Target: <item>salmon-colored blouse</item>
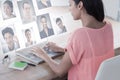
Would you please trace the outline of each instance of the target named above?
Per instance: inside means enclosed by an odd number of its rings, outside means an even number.
[[[69,54],[71,61],[73,65],[71,68],[68,73],[68,80],[95,80],[95,77],[99,67],[102,61],[109,58],[114,56],[113,39],[113,34],[111,24],[106,23],[102,28],[98,29],[94,29],[85,27],[78,29],[74,32],[70,38],[70,40],[67,46],[66,47],[67,50]]]

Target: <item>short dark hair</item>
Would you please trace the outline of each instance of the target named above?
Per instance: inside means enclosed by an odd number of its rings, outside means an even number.
[[[2,32],[3,38],[6,33],[11,33],[9,34],[14,35],[14,33],[12,29],[13,28],[7,27],[6,28],[2,30]]]
[[[104,13],[104,9],[102,0],[79,0],[74,0],[76,4],[77,5],[78,5],[80,1],[84,2],[83,3],[83,5],[89,15],[93,16],[95,19],[101,22],[103,21],[105,16]]]
[[[46,16],[42,15],[40,18],[40,19],[44,18],[47,19]]]
[[[61,18],[56,18],[56,23],[60,21],[62,22]]]
[[[29,31],[30,33],[30,29],[26,29],[25,32],[25,33]]]
[[[30,2],[26,1],[25,0],[22,4],[22,8],[24,8],[24,4],[29,4],[30,6]]]
[[[47,17],[44,15],[43,14],[40,18],[40,22],[44,17],[47,23]]]
[[[13,3],[11,1],[7,0],[2,4],[8,4],[10,7],[13,13]]]

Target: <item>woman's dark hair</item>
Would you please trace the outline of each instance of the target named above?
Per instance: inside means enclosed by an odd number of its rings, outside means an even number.
[[[105,16],[104,13],[103,3],[102,0],[79,0],[75,0],[73,1],[77,4],[75,5],[78,5],[80,1],[84,2],[83,3],[83,5],[89,15],[93,16],[94,18],[101,22],[103,21]]]
[[[7,0],[3,3],[6,4],[8,4],[10,7],[13,13],[13,3],[11,1]]]

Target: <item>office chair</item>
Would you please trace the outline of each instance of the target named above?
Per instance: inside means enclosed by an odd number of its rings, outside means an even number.
[[[118,56],[116,56],[111,58],[104,61],[103,61],[98,70],[95,80],[120,80],[120,55]]]

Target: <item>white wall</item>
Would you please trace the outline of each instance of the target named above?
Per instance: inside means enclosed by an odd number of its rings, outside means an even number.
[[[61,0],[50,0],[52,5],[55,6],[68,6],[69,4],[69,0],[63,0],[65,1]]]
[[[73,32],[75,29],[83,27],[82,26],[80,19],[79,21],[74,21],[71,14],[70,15],[69,8],[67,7],[52,7],[41,11],[36,10],[36,12],[39,12],[35,15],[42,14],[45,12],[46,13],[50,13],[52,19],[57,16],[63,16],[64,18],[64,20],[68,30],[68,33],[63,34],[59,35],[51,36],[53,37],[48,38],[48,41],[51,41],[56,43],[61,46],[66,46],[62,44],[65,43],[65,45],[71,32]],[[113,26],[114,38],[114,48],[120,47],[120,36],[119,38],[120,34],[120,23],[109,19],[107,20],[111,22]],[[111,4],[112,6],[114,6],[116,5],[113,5],[114,4],[119,4],[117,3],[116,2],[117,0],[108,0],[104,0],[105,4],[106,4],[110,7],[107,7],[106,9],[108,12],[107,14],[110,14],[109,15],[114,17],[112,18],[116,18],[117,13],[117,9],[116,11],[115,7],[113,9],[110,5]],[[0,25],[4,24],[0,22]],[[109,2],[110,4],[108,4],[107,1],[109,1]],[[113,13],[111,13],[109,13],[109,10],[111,12]],[[1,53],[0,51],[0,57],[1,55],[2,51]],[[112,2],[113,1],[114,1],[114,3],[112,4]],[[64,5],[66,5],[65,3]],[[113,10],[114,10],[113,12],[112,11]],[[9,21],[8,23],[10,23]]]
[[[112,20],[107,20],[110,21],[112,24],[113,29],[114,41],[114,49],[120,47],[120,22],[119,22]]]
[[[103,0],[105,10],[106,16],[108,16],[116,20],[119,20],[120,16],[119,14],[120,14],[119,12],[120,8],[120,0]]]

